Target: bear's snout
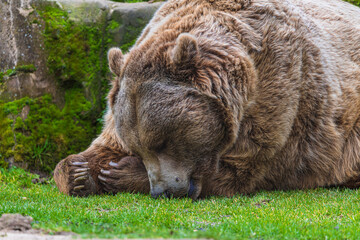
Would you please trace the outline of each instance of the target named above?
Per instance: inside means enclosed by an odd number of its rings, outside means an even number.
[[[162,197],[166,198],[170,198],[174,197],[176,198],[187,197],[187,196],[191,198],[195,191],[195,187],[194,183],[192,180],[188,181],[187,186],[183,184],[176,185],[172,184],[169,185],[165,183],[157,184],[151,184],[151,193],[150,191],[151,197],[152,197],[156,199]]]

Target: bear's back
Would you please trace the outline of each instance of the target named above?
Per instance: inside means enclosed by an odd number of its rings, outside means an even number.
[[[298,7],[302,10],[301,15],[305,15],[313,21],[322,31],[323,38],[329,38],[327,40],[332,43],[332,48],[339,50],[339,53],[346,54],[356,63],[360,66],[360,8],[350,4],[341,0],[318,0],[314,1],[310,0],[290,0]],[[327,50],[331,51],[333,50],[329,49]]]

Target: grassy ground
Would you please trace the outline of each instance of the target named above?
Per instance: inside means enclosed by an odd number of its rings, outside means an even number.
[[[345,189],[320,189],[304,191],[278,192],[262,192],[252,196],[239,196],[232,198],[211,198],[194,202],[188,199],[163,199],[157,200],[151,199],[148,195],[126,194],[95,196],[87,198],[77,198],[65,196],[58,192],[52,179],[46,184],[33,184],[30,180],[36,177],[20,169],[13,169],[9,171],[0,169],[0,215],[4,213],[19,213],[34,217],[33,227],[47,229],[52,232],[63,231],[71,231],[79,234],[84,237],[93,237],[114,238],[112,237],[129,238],[161,237],[170,238],[188,238],[201,237],[219,239],[237,239],[241,238],[272,239],[360,239],[360,191]]]

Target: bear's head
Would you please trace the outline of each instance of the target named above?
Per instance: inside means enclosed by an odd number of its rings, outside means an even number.
[[[141,157],[147,170],[151,188],[151,196],[156,197],[163,195],[177,197],[188,196],[195,199],[200,195],[203,184],[210,179],[217,170],[219,159],[234,142],[238,131],[244,99],[240,92],[226,89],[215,90],[212,88],[220,88],[226,83],[213,83],[225,81],[229,84],[230,79],[210,79],[205,64],[215,67],[213,63],[208,62],[204,56],[204,50],[197,38],[187,33],[183,33],[164,44],[160,45],[145,43],[141,46],[136,46],[124,57],[119,48],[111,48],[108,54],[110,70],[118,76],[113,83],[113,87],[109,95],[109,102],[116,124],[116,131],[118,135],[132,153]],[[236,94],[230,97],[226,94]]]

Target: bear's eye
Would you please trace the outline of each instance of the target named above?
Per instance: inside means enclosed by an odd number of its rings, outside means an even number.
[[[153,145],[152,150],[158,153],[160,153],[164,151],[166,149],[167,145],[167,140],[166,142],[165,140],[157,144]]]

